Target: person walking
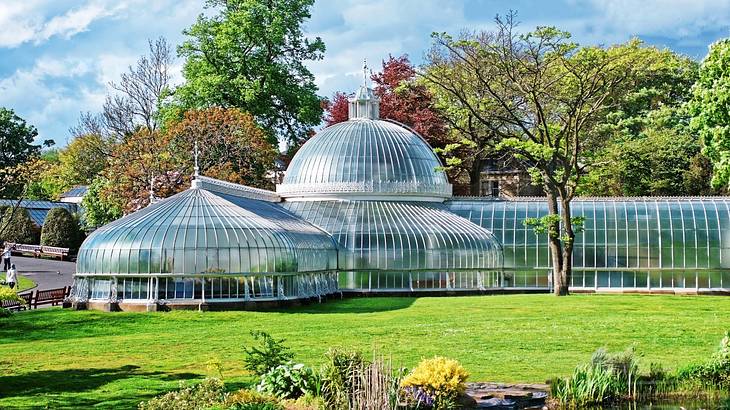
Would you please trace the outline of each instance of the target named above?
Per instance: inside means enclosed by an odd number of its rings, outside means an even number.
[[[3,270],[8,271],[6,270],[10,269],[11,263],[11,259],[12,250],[10,246],[11,245],[6,244],[3,251],[2,255],[3,263]]]
[[[12,264],[10,268],[7,272],[6,275],[6,282],[10,289],[14,289],[17,282],[17,271],[14,264]]]

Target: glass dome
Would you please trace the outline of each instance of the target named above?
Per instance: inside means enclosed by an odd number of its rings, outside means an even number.
[[[367,199],[372,198],[402,200],[427,200],[440,202],[451,196],[452,190],[444,172],[439,170],[441,163],[427,142],[415,132],[395,122],[378,119],[378,102],[369,88],[363,86],[350,103],[350,119],[323,129],[302,146],[291,161],[282,184],[277,186],[277,192],[284,198],[301,198],[316,199],[324,197],[332,197],[354,199]]]
[[[193,188],[97,229],[89,236],[80,248],[77,261],[77,275],[100,274],[171,274],[175,275],[298,272],[336,270],[336,247],[329,236],[272,203]]]

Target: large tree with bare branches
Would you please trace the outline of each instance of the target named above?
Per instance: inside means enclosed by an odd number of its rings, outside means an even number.
[[[600,133],[595,132],[595,125],[611,106],[612,98],[621,88],[634,69],[630,61],[632,43],[619,47],[581,47],[570,41],[570,34],[551,27],[539,27],[534,31],[522,34],[515,29],[514,14],[504,18],[496,17],[496,31],[462,35],[458,40],[444,34],[434,35],[435,45],[423,78],[458,102],[458,108],[471,122],[465,124],[478,130],[478,135],[488,135],[488,140],[474,143],[494,145],[496,149],[507,150],[524,165],[535,183],[540,184],[546,196],[549,215],[527,221],[539,233],[547,233],[553,266],[553,283],[556,295],[567,295],[572,271],[572,257],[575,234],[582,226],[582,220],[572,216],[571,203],[581,176],[590,164],[592,152],[602,144]],[[448,77],[453,66],[458,66],[462,75]],[[469,81],[466,86],[454,81]],[[636,41],[632,47],[640,47]]]

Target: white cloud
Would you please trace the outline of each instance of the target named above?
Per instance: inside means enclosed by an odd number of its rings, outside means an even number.
[[[715,29],[719,27],[729,28],[730,22],[730,1],[726,0],[644,0],[640,1],[624,0],[592,0],[593,5],[600,14],[596,19],[596,23],[603,26],[607,30],[613,30],[635,35],[659,35],[674,38],[681,38],[694,36],[710,28]]]
[[[88,30],[92,23],[103,18],[113,16],[126,9],[135,3],[142,3],[138,0],[123,1],[107,0],[91,0],[57,15],[48,15],[48,2],[36,0],[28,1],[7,1],[0,4],[0,47],[15,47],[27,42],[42,43],[56,36],[67,39],[77,34]]]

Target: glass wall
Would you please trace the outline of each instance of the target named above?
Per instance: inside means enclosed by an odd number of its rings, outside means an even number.
[[[573,262],[575,270],[571,285],[576,288],[688,288],[714,289],[730,287],[727,273],[730,266],[730,210],[727,198],[712,198],[575,199],[573,203],[573,215],[585,217],[584,231],[577,234]],[[491,231],[503,245],[505,271],[514,271],[515,277],[534,271],[545,277],[538,286],[543,286],[548,277],[551,264],[546,235],[537,235],[523,224],[526,218],[547,215],[547,208],[543,199],[502,200],[482,198],[478,199],[457,199],[446,203],[450,210]]]
[[[498,270],[502,264],[501,257],[502,253],[498,243],[490,232],[455,215],[439,204],[403,202],[365,201],[304,201],[300,202],[284,202],[284,206],[305,220],[321,228],[332,236],[338,245],[338,271],[365,272],[382,271],[369,282],[376,282],[373,288],[389,287],[378,283],[392,283],[396,289],[406,289],[411,287],[407,272],[420,271],[446,272],[464,270],[483,271]],[[346,288],[350,287],[347,281],[340,284]],[[406,271],[405,276],[397,272]]]

